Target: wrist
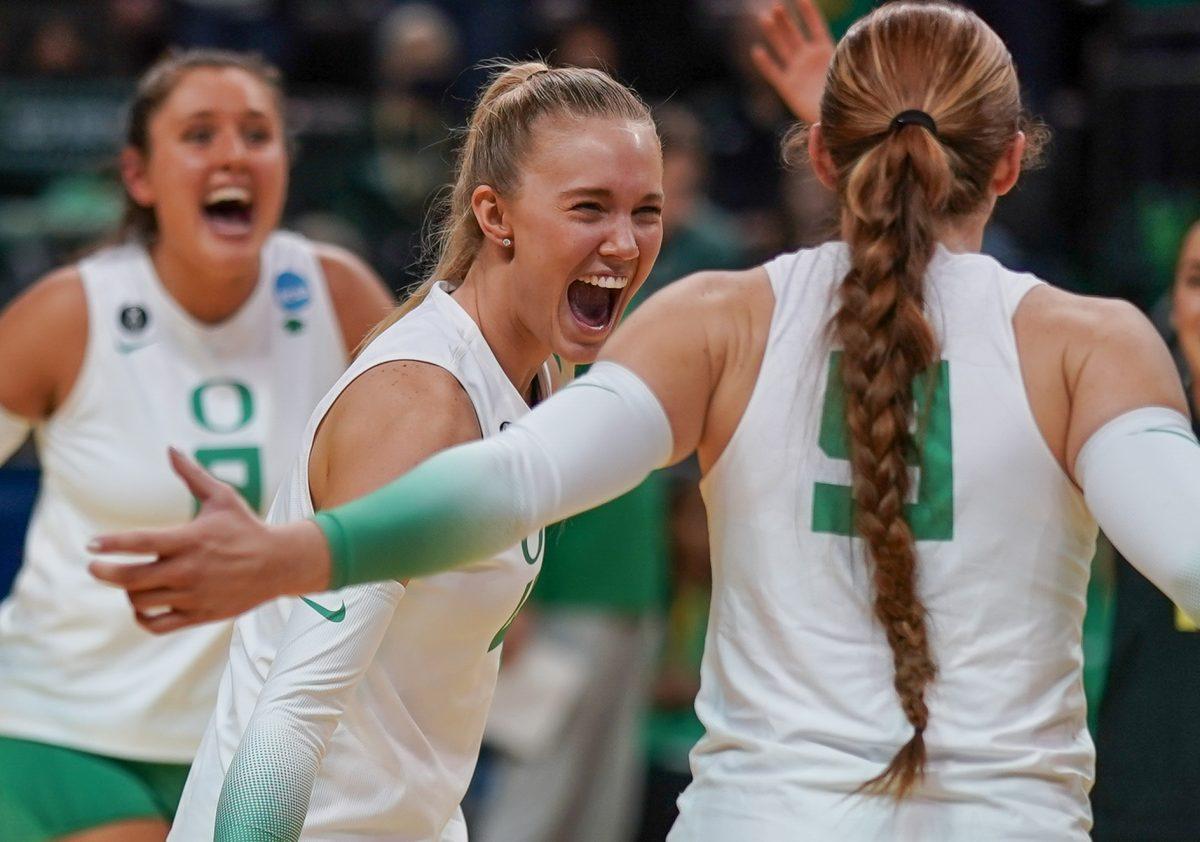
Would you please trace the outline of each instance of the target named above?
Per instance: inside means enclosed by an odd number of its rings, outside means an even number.
[[[279,589],[281,594],[296,595],[319,592],[331,589],[330,556],[323,533],[315,523],[308,519],[296,522],[270,527],[272,553],[275,557],[275,569],[280,571]]]

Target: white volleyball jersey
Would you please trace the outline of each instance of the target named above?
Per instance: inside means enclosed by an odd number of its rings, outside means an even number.
[[[238,619],[215,711],[190,774],[170,838],[176,841],[211,840],[222,787],[237,751],[239,764],[258,764],[252,776],[253,793],[241,793],[239,803],[289,801],[295,807],[295,824],[279,838],[291,838],[303,822],[304,839],[461,840],[467,836],[458,806],[473,773],[496,680],[502,637],[533,588],[545,549],[543,529],[492,559],[410,582],[406,588],[396,582],[358,586],[304,598],[275,600]],[[314,410],[292,471],[271,510],[271,522],[292,521],[312,516],[307,463],[317,427],[342,390],[367,369],[395,360],[417,360],[442,367],[456,378],[472,401],[483,436],[492,436],[529,410],[470,317],[440,285],[417,307],[370,344]],[[310,762],[319,767],[308,800],[307,783],[292,788],[283,772]],[[544,368],[538,381],[543,396],[550,390],[549,370]]]
[[[928,840],[1086,840],[1091,822],[1088,795],[1094,767],[1081,678],[1081,623],[1097,525],[1039,434],[1022,381],[1011,318],[1023,296],[1041,281],[1005,269],[989,257],[937,250],[927,275],[928,313],[941,347],[936,379],[920,379],[915,389],[924,445],[906,515],[917,539],[919,593],[928,611],[929,638],[939,674],[927,690],[929,759],[925,784],[898,806],[891,799],[851,794],[865,781],[879,774],[912,733],[893,688],[892,653],[873,614],[869,562],[863,541],[851,537],[850,470],[837,357],[828,329],[850,258],[844,243],[834,243],[780,257],[766,265],[776,302],[760,373],[741,422],[727,448],[701,484],[709,515],[714,585],[697,711],[707,730],[690,757],[695,780],[683,795],[671,842],[839,840],[846,842]]]
[[[344,368],[347,355],[320,265],[309,242],[294,234],[274,233],[263,247],[260,276],[252,295],[233,316],[212,326],[193,319],[164,289],[143,246],[128,244],[103,250],[79,264],[88,311],[88,337],[82,367],[68,399],[35,433],[42,471],[40,491],[27,536],[23,564],[11,594],[0,607],[0,733],[116,756],[165,762],[190,762],[211,709],[228,645],[230,624],[221,622],[157,637],[138,627],[124,592],[97,582],[87,573],[85,545],[97,534],[182,524],[194,514],[194,501],[168,466],[166,447],[173,444],[240,489],[251,504],[265,510],[299,443],[306,416]]]

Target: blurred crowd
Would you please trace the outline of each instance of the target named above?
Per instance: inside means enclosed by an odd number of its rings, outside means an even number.
[[[664,144],[666,195],[664,250],[642,296],[696,269],[746,267],[786,250],[823,241],[832,234],[831,202],[802,169],[783,166],[778,149],[794,118],[749,62],[755,0],[424,0],[10,0],[0,6],[0,302],[115,229],[123,199],[114,164],[123,102],[137,74],[172,45],[211,45],[259,52],[283,68],[296,144],[286,226],[358,252],[399,292],[421,278],[423,223],[450,170],[458,128],[490,57],[545,56],[555,63],[602,67],[633,86],[654,106]],[[661,839],[688,774],[686,756],[701,727],[691,711],[705,632],[709,577],[703,507],[686,466],[551,534],[535,610],[509,638],[513,661],[538,656],[539,636],[591,671],[561,702],[573,741],[556,738],[513,755],[500,745],[484,757],[471,802],[480,839],[604,839],[580,830],[603,807],[602,827],[622,829],[613,839]],[[968,3],[1011,45],[1032,110],[1055,132],[1048,162],[999,208],[984,247],[1011,268],[1029,270],[1067,288],[1122,296],[1163,313],[1181,237],[1200,209],[1200,3],[1183,0],[974,0]],[[822,0],[835,36],[875,3],[870,0]],[[534,810],[522,793],[540,793],[545,811]]]

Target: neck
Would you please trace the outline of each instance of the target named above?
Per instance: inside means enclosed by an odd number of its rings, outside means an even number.
[[[149,248],[151,260],[160,281],[172,298],[190,315],[201,322],[213,324],[229,318],[243,305],[253,292],[259,276],[259,260],[255,260],[254,265],[232,269],[211,267],[192,260],[158,241]]]
[[[475,322],[507,377],[522,396],[529,400],[532,381],[550,353],[550,348],[532,334],[520,320],[508,291],[514,288],[510,274],[509,264],[499,265],[487,260],[482,254],[472,266],[463,282],[454,292],[455,300]]]

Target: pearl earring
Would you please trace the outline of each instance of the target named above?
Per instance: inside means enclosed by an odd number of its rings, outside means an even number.
[[[507,248],[512,246],[512,239],[508,238],[504,238],[502,241],[503,246]]]

